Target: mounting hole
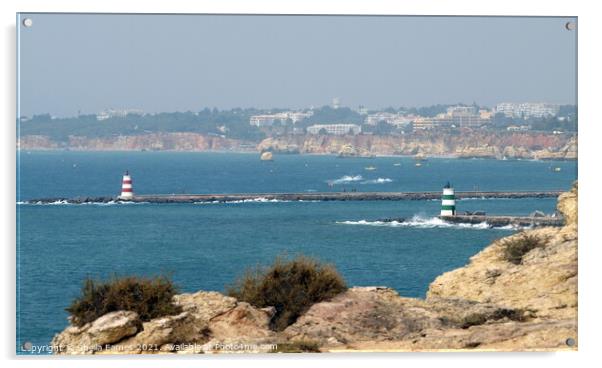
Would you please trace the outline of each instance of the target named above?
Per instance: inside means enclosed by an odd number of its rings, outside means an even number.
[[[576,23],[574,22],[570,22],[570,21],[565,24],[565,28],[570,31],[572,31],[576,29]]]
[[[22,22],[23,26],[28,28],[32,26],[33,24],[33,20],[30,18],[25,18]]]
[[[567,338],[565,342],[567,346],[574,346],[576,342],[575,341],[573,338]]]

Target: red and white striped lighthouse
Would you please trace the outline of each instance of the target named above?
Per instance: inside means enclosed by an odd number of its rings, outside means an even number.
[[[132,180],[130,174],[129,176],[129,171],[126,171],[123,176],[122,183],[122,187],[121,192],[120,199],[132,199],[133,197]]]

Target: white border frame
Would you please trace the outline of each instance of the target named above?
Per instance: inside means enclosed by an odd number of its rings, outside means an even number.
[[[60,367],[67,366],[102,366],[125,357],[103,357],[81,361],[85,358],[16,357],[14,353],[15,323],[15,179],[16,165],[15,88],[16,12],[199,13],[326,14],[427,15],[522,15],[545,16],[577,16],[579,29],[578,70],[579,113],[581,122],[579,129],[579,182],[580,200],[579,279],[579,314],[580,320],[578,353],[409,353],[261,356],[219,356],[164,360],[157,357],[129,358],[127,364],[148,367],[163,367],[167,364],[238,366],[242,364],[253,366],[295,366],[343,364],[347,367],[372,365],[375,358],[378,365],[395,366],[419,364],[429,366],[472,366],[507,367],[521,360],[527,360],[534,364],[565,367],[584,364],[595,358],[600,328],[600,301],[598,261],[602,260],[596,225],[602,218],[596,218],[595,214],[601,207],[599,194],[593,193],[600,179],[597,147],[602,124],[599,114],[598,88],[602,83],[600,76],[602,61],[599,41],[601,34],[601,13],[596,11],[596,2],[568,0],[491,0],[487,1],[469,0],[425,0],[393,3],[385,0],[286,0],[246,0],[199,1],[173,0],[160,2],[115,0],[88,2],[69,0],[4,0],[0,2],[2,27],[2,51],[0,61],[2,65],[3,85],[0,94],[2,120],[2,169],[4,176],[0,198],[2,204],[1,225],[5,241],[3,245],[2,289],[3,301],[0,305],[4,317],[3,330],[0,335],[3,359],[9,360],[8,365]]]

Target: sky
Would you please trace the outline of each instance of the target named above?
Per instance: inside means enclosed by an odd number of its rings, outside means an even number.
[[[500,102],[545,102],[576,105],[576,30],[568,31],[564,25],[573,18],[462,17],[292,16],[57,14],[31,14],[22,14],[18,24],[19,116],[47,113],[57,116],[96,113],[108,108],[137,109],[148,112],[198,111],[206,107],[224,109],[238,107],[275,108],[304,108],[329,104],[337,96],[342,106],[376,108],[477,102],[481,106],[492,106]],[[31,18],[32,27],[23,27],[21,20]]]

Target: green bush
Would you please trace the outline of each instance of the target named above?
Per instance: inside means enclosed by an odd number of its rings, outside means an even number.
[[[502,244],[504,248],[503,258],[507,261],[517,265],[522,263],[522,259],[527,253],[536,248],[544,247],[546,241],[543,239],[534,235],[529,235],[525,233],[520,234],[520,235],[504,240]]]
[[[114,277],[107,281],[98,281],[88,278],[83,283],[80,296],[76,298],[66,310],[72,316],[71,323],[77,326],[81,326],[96,319],[105,314],[116,311],[123,310],[136,312],[142,321],[147,321],[157,317],[181,313],[181,308],[173,304],[172,299],[177,293],[178,289],[169,278],[162,276],[151,278],[133,277]]]
[[[298,317],[313,304],[335,296],[347,289],[345,282],[333,265],[323,264],[311,258],[301,256],[289,261],[278,258],[270,267],[261,267],[248,271],[231,286],[226,290],[229,295],[258,307],[264,307],[273,306],[277,310],[272,322],[272,328],[280,331],[296,321]]]

